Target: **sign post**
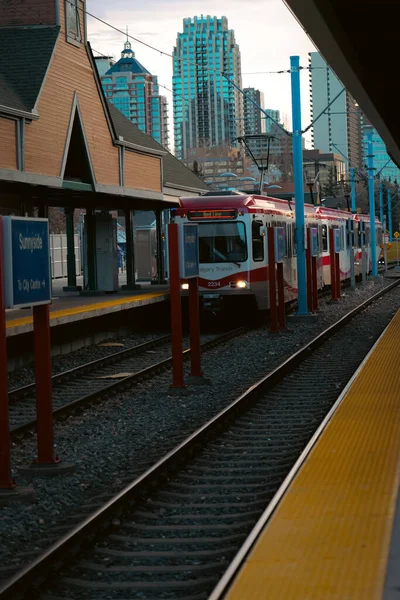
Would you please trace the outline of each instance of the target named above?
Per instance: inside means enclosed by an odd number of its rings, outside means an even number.
[[[347,238],[349,251],[350,273],[351,285],[351,289],[354,290],[356,286],[355,281],[354,251],[355,244],[354,233],[354,221],[351,217],[347,221]]]
[[[182,316],[180,287],[179,242],[179,226],[176,224],[168,224],[169,269],[170,291],[171,317],[172,360],[172,388],[184,388],[183,369],[182,338]]]
[[[331,226],[329,229],[329,239],[330,261],[331,288],[331,301],[335,303],[338,299],[337,296],[336,273],[336,261],[335,257],[334,236],[334,230]]]
[[[307,227],[306,232],[307,239],[306,256],[307,285],[307,298],[308,310],[310,313],[313,312],[312,283],[312,270],[311,247],[311,236],[310,227]]]
[[[340,250],[341,248],[340,231],[338,228],[334,228],[334,240],[335,262],[335,268],[336,276],[335,274],[336,290],[336,296],[339,301],[341,295],[341,291],[340,268]]]
[[[397,230],[393,235],[394,235],[396,242],[396,258],[397,264],[395,268],[396,271],[400,271],[399,260],[399,242],[400,234]]]
[[[286,325],[285,303],[284,294],[284,280],[283,267],[286,251],[286,242],[285,229],[282,227],[274,227],[275,239],[275,255],[277,274],[278,300],[278,321],[280,330],[286,330]]]
[[[201,370],[200,329],[199,299],[198,292],[199,258],[198,225],[194,223],[184,223],[179,226],[180,240],[180,279],[188,280],[189,288],[189,314],[190,326],[191,370],[190,375],[193,383],[196,379],[198,382],[203,381],[203,374]]]
[[[10,490],[15,487],[15,483],[11,477],[10,437],[9,432],[8,384],[7,352],[6,337],[5,301],[4,286],[4,277],[3,273],[4,269],[3,238],[2,219],[0,215],[0,490]]]
[[[268,256],[269,285],[270,316],[270,329],[271,333],[278,333],[277,303],[276,292],[276,284],[275,261],[275,244],[274,227],[269,226],[267,230]]]
[[[35,364],[36,402],[36,422],[38,455],[31,465],[22,469],[25,472],[44,475],[60,474],[73,470],[73,465],[63,464],[53,453],[52,393],[51,354],[50,336],[49,305],[51,301],[51,284],[49,246],[49,231],[47,219],[35,219],[16,217],[3,217],[4,248],[7,259],[5,266],[5,299],[7,308],[33,307]]]

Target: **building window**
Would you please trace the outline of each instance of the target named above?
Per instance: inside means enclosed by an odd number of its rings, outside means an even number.
[[[81,38],[80,25],[78,4],[79,0],[65,0],[66,27],[66,33],[67,41],[75,43],[81,43]]]

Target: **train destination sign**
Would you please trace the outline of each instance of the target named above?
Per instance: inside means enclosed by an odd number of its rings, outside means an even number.
[[[49,246],[49,230],[48,219],[34,219],[18,217],[2,217],[3,229],[4,271],[5,296],[6,308],[24,307],[50,303],[51,299],[51,284]]]
[[[181,279],[185,279],[197,277],[199,276],[199,253],[198,230],[198,224],[184,223],[179,226],[179,249],[180,275]]]
[[[236,219],[237,215],[236,209],[223,209],[219,210],[215,209],[209,210],[196,210],[188,211],[188,219],[192,221],[197,221],[213,219]]]

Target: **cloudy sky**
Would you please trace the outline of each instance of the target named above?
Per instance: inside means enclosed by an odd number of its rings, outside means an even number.
[[[243,87],[253,86],[264,92],[266,108],[280,109],[287,126],[291,129],[290,74],[270,74],[261,72],[288,69],[291,55],[300,55],[300,65],[308,65],[308,52],[316,50],[308,37],[281,0],[221,0],[217,2],[210,0],[195,1],[191,0],[112,0],[87,0],[87,11],[122,30],[128,26],[130,35],[167,53],[171,53],[175,44],[177,32],[182,31],[182,18],[202,15],[227,16],[230,29],[235,31],[236,40],[240,47],[242,61]],[[122,34],[88,16],[88,36],[94,50],[105,54],[114,55],[118,60],[125,40]],[[146,47],[131,39],[132,47],[139,61],[151,72],[158,75],[159,83],[171,89],[172,85],[172,59]],[[308,70],[301,73],[303,127],[309,124]],[[171,94],[162,89],[171,104]]]

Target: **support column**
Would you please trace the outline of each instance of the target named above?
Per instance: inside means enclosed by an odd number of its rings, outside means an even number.
[[[86,253],[87,275],[87,284],[81,294],[84,295],[95,295],[100,293],[97,287],[97,271],[96,248],[96,216],[93,208],[87,208],[85,220],[86,224]]]
[[[155,212],[156,218],[156,233],[157,255],[157,280],[150,282],[153,284],[165,284],[166,282],[165,276],[164,261],[163,245],[162,234],[162,210],[158,208]]]
[[[134,248],[132,215],[132,209],[125,209],[125,221],[126,243],[126,273],[127,281],[126,285],[122,286],[122,289],[129,290],[133,290],[140,289],[141,286],[135,282],[135,263]]]
[[[67,273],[68,281],[67,286],[63,287],[63,291],[66,292],[81,291],[82,287],[77,285],[76,280],[76,258],[75,254],[74,231],[74,208],[65,208],[66,222],[67,250]]]
[[[290,56],[291,78],[293,131],[292,138],[295,200],[295,217],[297,256],[298,303],[297,316],[305,316],[309,315],[307,301],[306,261],[305,242],[304,190],[303,177],[303,153],[301,124],[300,75],[299,56]]]

